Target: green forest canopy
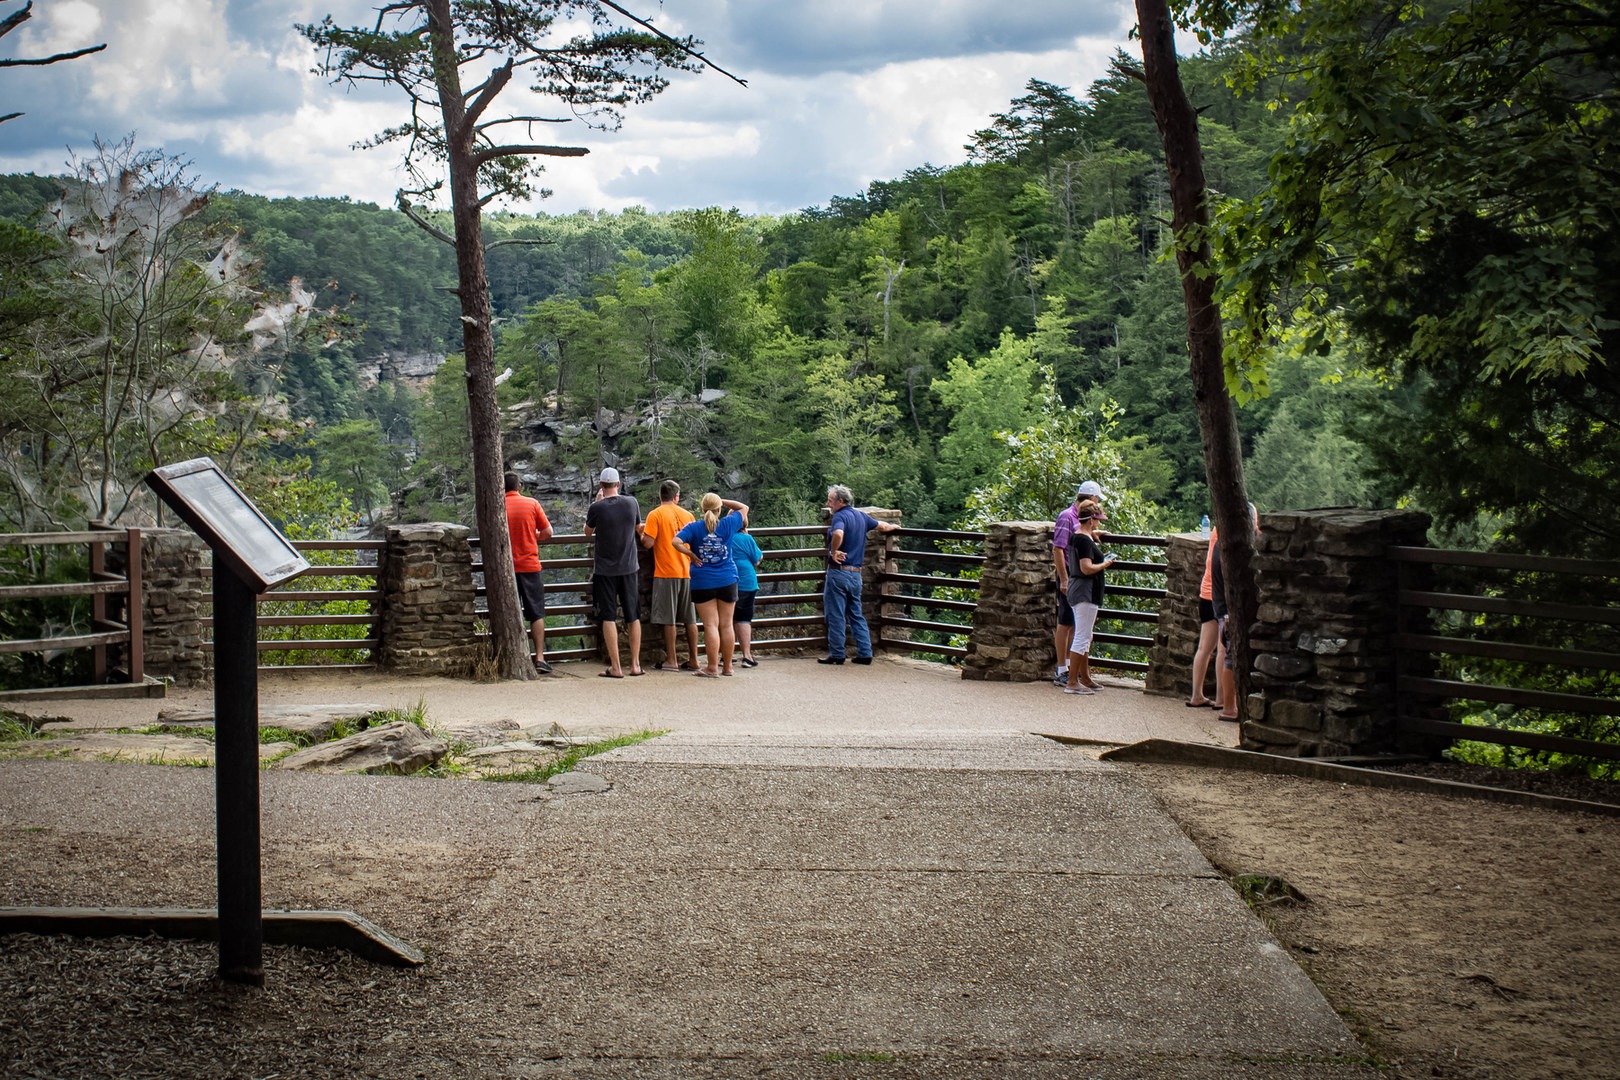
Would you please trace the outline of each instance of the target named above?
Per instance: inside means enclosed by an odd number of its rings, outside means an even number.
[[[1191,529],[1207,508],[1178,285],[1166,254],[1166,187],[1158,141],[1140,84],[1116,71],[1077,96],[1038,79],[972,137],[965,165],[918,168],[792,215],[753,218],[716,208],[669,213],[491,214],[488,236],[545,241],[492,249],[488,261],[512,431],[507,457],[542,476],[592,468],[609,452],[633,475],[672,475],[689,488],[743,488],[763,520],[805,520],[827,482],[851,483],[860,502],[899,506],[918,525],[963,521],[976,490],[1018,488],[1018,432],[1044,430],[1057,410],[1115,451],[1146,528]],[[1259,256],[1279,214],[1306,220],[1333,188],[1289,183],[1291,159],[1313,164],[1325,150],[1315,128],[1339,101],[1285,79],[1272,47],[1247,43],[1188,60],[1182,73],[1199,108],[1208,172],[1231,236],[1232,296],[1253,350],[1233,370],[1260,392],[1240,410],[1252,497],[1263,507],[1418,504],[1465,540],[1581,549],[1603,541],[1566,524],[1555,539],[1532,528],[1551,506],[1597,506],[1589,483],[1564,484],[1534,461],[1612,460],[1613,310],[1592,313],[1600,345],[1582,372],[1443,367],[1423,359],[1357,252],[1380,249],[1376,223],[1323,237],[1343,264],[1323,268],[1312,324],[1296,334],[1281,316],[1263,327],[1255,312],[1291,313],[1298,286]],[[388,383],[362,390],[358,366],[382,354],[453,353],[458,343],[451,252],[394,211],[343,199],[272,199],[230,191],[214,196],[198,225],[244,237],[270,290],[299,279],[321,317],[319,332],[288,342],[273,391],[290,421],[259,433],[265,478],[297,476],[301,459],[356,508],[388,503],[410,517],[468,514],[463,412],[452,363],[425,395]],[[25,303],[30,276],[49,273],[32,212],[56,193],[53,180],[1,177],[6,359],[43,341]],[[1451,498],[1473,442],[1500,428],[1537,430],[1544,457],[1517,464],[1513,500],[1490,505]],[[12,526],[37,525],[42,501],[68,525],[74,500],[52,502],[0,489],[0,518]],[[8,460],[46,464],[48,440],[0,420]],[[1417,254],[1461,272],[1500,256],[1462,249],[1462,239]],[[1352,47],[1358,27],[1323,20],[1314,54]],[[657,421],[607,432],[599,416],[656,415]],[[1414,262],[1386,269],[1388,285],[1431,271]],[[689,405],[703,391],[725,391],[711,408]],[[1580,191],[1601,207],[1615,186]],[[1356,76],[1383,93],[1376,69]],[[1331,221],[1356,221],[1336,204]],[[555,437],[529,439],[540,423]]]

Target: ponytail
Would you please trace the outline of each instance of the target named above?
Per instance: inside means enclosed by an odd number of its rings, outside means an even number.
[[[707,531],[712,535],[715,531],[723,510],[723,502],[718,494],[712,492],[704,494],[700,506]]]

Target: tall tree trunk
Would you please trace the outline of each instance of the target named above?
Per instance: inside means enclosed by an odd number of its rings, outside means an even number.
[[[492,658],[500,677],[529,680],[536,673],[529,659],[530,644],[521,621],[505,510],[501,432],[495,382],[492,313],[485,263],[473,125],[469,120],[459,78],[450,0],[428,0],[429,23],[437,86],[446,134],[470,420],[476,513],[492,637]]]
[[[1239,434],[1232,400],[1226,389],[1220,312],[1215,302],[1210,248],[1206,238],[1208,219],[1207,193],[1196,115],[1180,82],[1173,27],[1166,0],[1136,0],[1144,61],[1144,83],[1163,144],[1170,186],[1173,232],[1186,309],[1191,372],[1208,483],[1217,525],[1229,615],[1230,646],[1240,714],[1246,714],[1251,658],[1249,631],[1256,618],[1258,605],[1253,573],[1253,539],[1243,477]]]

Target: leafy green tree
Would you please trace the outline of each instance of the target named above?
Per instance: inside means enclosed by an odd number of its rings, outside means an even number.
[[[939,396],[950,418],[950,430],[939,442],[940,466],[937,487],[940,500],[947,505],[962,505],[968,492],[993,470],[1007,451],[995,438],[998,432],[1023,430],[1033,413],[1037,364],[1034,342],[1004,331],[999,345],[985,357],[970,362],[959,355],[948,363],[946,377],[934,380],[931,389]]]
[[[652,99],[667,86],[667,70],[696,70],[702,65],[695,39],[674,40],[617,5],[594,0],[401,0],[381,8],[374,26],[339,28],[330,17],[299,30],[324,54],[318,69],[341,82],[383,82],[403,90],[410,102],[411,120],[375,136],[371,145],[403,141],[406,166],[420,182],[416,196],[431,196],[445,185],[438,168],[447,171],[453,233],[444,236],[455,248],[470,407],[477,517],[485,559],[497,565],[510,558],[502,482],[504,467],[494,365],[495,340],[482,225],[483,206],[495,199],[530,195],[539,156],[581,157],[586,149],[506,140],[508,125],[531,126],[544,118],[491,112],[521,66],[533,93],[562,103],[581,117],[614,127],[624,106]],[[496,669],[507,678],[532,678],[528,641],[520,622],[515,581],[497,574],[487,584]],[[476,80],[464,89],[463,68]],[[413,212],[404,191],[400,209]]]
[[[345,421],[318,429],[313,439],[317,475],[332,482],[371,519],[378,502],[386,502],[399,477],[402,464],[397,451],[387,443],[379,423],[369,418]]]
[[[1149,533],[1161,526],[1161,510],[1128,483],[1127,447],[1119,441],[1121,412],[1115,404],[1102,398],[1094,409],[1074,409],[1063,402],[1052,367],[1043,365],[1039,370],[1040,386],[1032,421],[1020,430],[999,432],[996,437],[1007,447],[1001,461],[969,495],[966,511],[957,527],[980,530],[995,522],[1018,520],[1053,520],[1072,500],[1080,482],[1096,480],[1107,493],[1108,530],[1120,533]]]
[[[1235,369],[1263,362],[1275,346],[1328,349],[1345,329],[1365,347],[1370,363],[1422,392],[1421,412],[1390,427],[1369,449],[1413,486],[1421,503],[1452,523],[1471,520],[1480,509],[1503,515],[1508,543],[1571,553],[1612,551],[1620,538],[1620,512],[1609,477],[1619,457],[1612,418],[1620,413],[1616,325],[1620,325],[1620,190],[1611,164],[1620,124],[1614,93],[1620,69],[1620,19],[1612,0],[1546,4],[1523,0],[1476,0],[1415,6],[1331,1],[1295,7],[1208,2],[1189,5],[1192,16],[1216,34],[1248,20],[1254,62],[1234,76],[1239,85],[1297,96],[1287,143],[1272,165],[1272,184],[1258,197],[1223,213],[1220,236],[1229,311],[1237,330],[1230,359]]]

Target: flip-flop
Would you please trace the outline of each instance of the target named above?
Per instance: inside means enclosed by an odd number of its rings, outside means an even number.
[[[682,670],[681,666],[673,665],[659,665],[654,669],[665,672],[678,672]]]
[[[645,670],[633,670],[627,674],[631,677],[639,677],[645,675]]]
[[[734,674],[732,671],[721,671],[719,674],[724,677],[730,677]]]
[[[697,671],[701,669],[696,664],[689,662],[683,662],[680,666],[679,670],[688,671]]]
[[[1211,707],[1211,702],[1192,702],[1184,702],[1184,706],[1188,708],[1198,708],[1202,709]]]
[[[702,669],[698,669],[694,673],[697,677],[706,678],[714,678],[719,677],[717,673],[712,673]]]
[[[599,677],[613,679],[622,679],[624,675],[616,675],[609,671],[605,670],[599,674]]]

